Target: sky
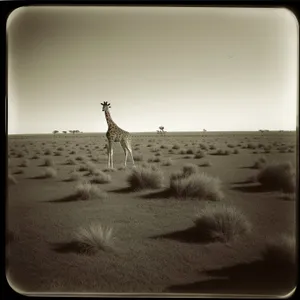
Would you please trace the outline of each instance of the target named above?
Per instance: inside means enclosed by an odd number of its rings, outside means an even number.
[[[85,132],[107,132],[107,123],[100,103],[104,101],[111,103],[111,117],[121,128],[130,132],[155,132],[161,124],[168,131],[249,131],[262,129],[275,130],[295,130],[297,122],[298,88],[298,22],[292,12],[284,8],[212,8],[190,7],[49,7],[28,6],[19,8],[12,12],[7,21],[8,73],[8,134],[50,133],[54,130],[79,130]]]

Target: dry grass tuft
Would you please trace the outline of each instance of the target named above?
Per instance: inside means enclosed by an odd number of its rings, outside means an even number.
[[[221,204],[214,205],[207,205],[200,211],[198,213],[194,222],[197,228],[202,232],[206,233],[210,239],[225,242],[235,241],[237,239],[242,236],[250,233],[252,228],[251,224],[242,212],[241,212],[234,207]]]
[[[293,268],[296,264],[296,240],[294,236],[285,235],[281,235],[271,239],[267,239],[265,248],[263,251],[262,256],[265,262],[269,263],[273,266],[275,263],[278,267]]]
[[[71,173],[67,181],[78,181],[81,177],[80,173],[79,173],[75,170],[72,172]]]
[[[97,186],[86,181],[87,182],[82,182],[77,185],[76,188],[76,194],[79,200],[88,200],[97,198],[98,199],[102,200],[106,198],[107,198],[107,193],[98,188]]]
[[[52,159],[48,158],[47,157],[44,161],[44,166],[50,166],[48,167],[53,166],[54,166],[54,163]]]
[[[143,155],[141,154],[136,154],[132,157],[135,159],[133,160],[138,162],[139,161],[143,161]]]
[[[30,165],[30,161],[28,159],[24,159],[20,165],[18,166],[21,167],[28,167]]]
[[[97,170],[97,172],[93,175],[95,175],[92,180],[93,183],[103,184],[104,183],[108,183],[112,181],[112,179],[111,175],[105,173],[99,170]]]
[[[224,195],[221,189],[221,183],[219,179],[204,173],[192,173],[192,174],[181,172],[183,173],[173,173],[170,178],[170,186],[169,190],[171,195],[177,198],[181,198],[186,199],[188,198],[200,200],[205,200],[218,201],[223,199]]]
[[[113,227],[105,227],[100,224],[93,223],[88,226],[79,228],[75,234],[75,238],[76,242],[80,245],[80,251],[88,254],[97,252],[99,250],[105,251],[111,249],[113,244]]]
[[[163,163],[160,165],[165,166],[169,166],[173,165],[173,160],[170,158],[167,159],[161,162]]]
[[[204,157],[205,157],[205,153],[203,151],[199,151],[198,153],[197,151],[197,155],[196,153],[194,157],[196,159],[200,159]]]
[[[57,172],[54,168],[50,167],[46,167],[42,174],[42,176],[45,178],[55,178],[57,176]]]
[[[141,165],[143,166],[138,166],[133,169],[132,170],[127,179],[127,181],[132,189],[134,190],[149,189],[157,189],[162,187],[163,185],[163,179],[164,179],[162,171],[158,168],[154,168],[145,164]]]
[[[263,186],[271,190],[280,190],[285,193],[294,193],[296,189],[296,173],[290,162],[284,162],[282,163],[275,163],[267,165],[262,169],[261,169],[257,175],[257,181]]]
[[[67,165],[76,165],[76,161],[73,159],[67,159],[66,164]]]

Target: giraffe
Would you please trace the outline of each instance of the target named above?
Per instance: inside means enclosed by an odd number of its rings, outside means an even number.
[[[108,127],[108,129],[106,135],[108,142],[107,148],[108,160],[108,168],[113,168],[113,142],[120,142],[121,145],[123,149],[125,156],[124,167],[126,168],[127,163],[128,153],[130,154],[133,166],[135,165],[133,156],[132,152],[131,141],[131,137],[130,133],[124,130],[117,126],[115,122],[112,119],[109,110],[111,108],[110,103],[106,102],[101,103],[102,107],[102,111],[104,111]]]

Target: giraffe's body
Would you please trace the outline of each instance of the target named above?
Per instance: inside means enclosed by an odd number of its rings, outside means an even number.
[[[108,168],[113,168],[113,143],[116,142],[120,142],[121,145],[124,151],[125,156],[125,160],[124,165],[126,168],[128,153],[129,153],[131,157],[133,165],[134,165],[134,161],[132,153],[131,142],[131,137],[130,133],[120,128],[112,119],[109,110],[110,104],[107,104],[107,102],[104,102],[103,107],[103,111],[105,111],[105,115],[108,126],[108,129],[106,135],[108,141],[108,145],[107,149],[108,153]]]

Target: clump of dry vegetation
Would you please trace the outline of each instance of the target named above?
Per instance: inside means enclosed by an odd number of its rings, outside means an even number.
[[[228,150],[219,149],[213,154],[216,155],[229,155],[230,153],[230,151]]]
[[[66,180],[69,181],[78,181],[81,177],[80,173],[79,173],[75,170],[73,171],[72,171],[68,179]]]
[[[173,165],[173,160],[170,158],[167,159],[161,162],[163,163],[160,165],[165,166],[169,166]]]
[[[49,167],[45,168],[45,169],[42,174],[42,177],[47,178],[55,178],[57,175],[57,171],[52,167]]]
[[[98,188],[97,186],[87,181],[86,181],[79,183],[76,187],[76,195],[78,199],[83,200],[88,200],[97,198],[98,199],[102,200],[106,198],[107,198],[107,193]]]
[[[153,168],[147,164],[143,164],[143,165],[135,167],[136,168],[132,169],[130,174],[128,175],[127,180],[131,189],[135,190],[148,189],[157,189],[162,187],[163,185],[163,181],[164,179],[162,171],[158,168]]]
[[[180,145],[178,144],[174,144],[172,148],[172,149],[176,150],[180,149]]]
[[[275,264],[280,268],[284,267],[290,269],[296,265],[296,241],[295,236],[281,235],[276,237],[271,239],[271,238],[267,239],[265,248],[262,253],[262,256],[265,262],[273,266]]]
[[[96,223],[92,223],[88,226],[79,228],[75,235],[75,240],[79,247],[80,251],[88,254],[92,254],[100,250],[105,251],[113,248],[113,227],[105,227],[100,224]]]
[[[212,165],[210,161],[206,161],[204,162],[199,166],[204,167],[208,167],[212,166]]]
[[[100,183],[98,184],[108,183],[112,181],[112,179],[111,175],[105,173],[99,170],[96,170],[98,171],[93,174],[95,175],[92,180],[93,183]]]
[[[271,190],[280,190],[285,193],[294,193],[296,189],[296,174],[295,170],[290,162],[284,162],[282,163],[275,163],[269,164],[260,170],[256,177],[258,182],[263,186]]]
[[[52,151],[50,149],[46,149],[44,152],[44,155],[52,155]]]
[[[141,153],[137,153],[139,154],[135,154],[133,157],[135,162],[136,160],[138,162],[139,161],[143,161],[143,155]]]
[[[209,239],[224,242],[228,242],[237,240],[240,237],[251,233],[252,225],[243,213],[234,207],[222,204],[218,204],[214,205],[210,204],[211,205],[206,205],[203,209],[198,212],[196,218],[194,222],[196,227],[201,232],[205,233]]]
[[[73,159],[67,159],[66,164],[67,165],[76,165],[76,161]]]
[[[54,163],[52,159],[48,158],[47,157],[44,161],[44,166],[50,166],[48,167],[53,166],[54,166]]]
[[[171,195],[177,198],[185,199],[190,198],[190,199],[205,200],[210,200],[215,201],[222,200],[224,197],[223,193],[221,189],[221,181],[217,178],[211,176],[205,173],[198,171],[198,166],[194,165],[188,165],[183,168],[182,172],[175,172],[171,174],[170,179],[170,184],[169,191]]]
[[[264,157],[261,157],[256,161],[255,162],[252,167],[252,168],[257,169],[261,169],[266,165],[267,161],[268,160]]]
[[[19,166],[20,167],[28,167],[30,165],[30,161],[28,159],[24,159]]]
[[[239,154],[239,150],[236,148],[235,148],[232,153],[235,154]]]
[[[196,159],[200,159],[204,157],[205,157],[205,155],[204,151],[201,151],[201,150],[197,152],[194,157]]]

